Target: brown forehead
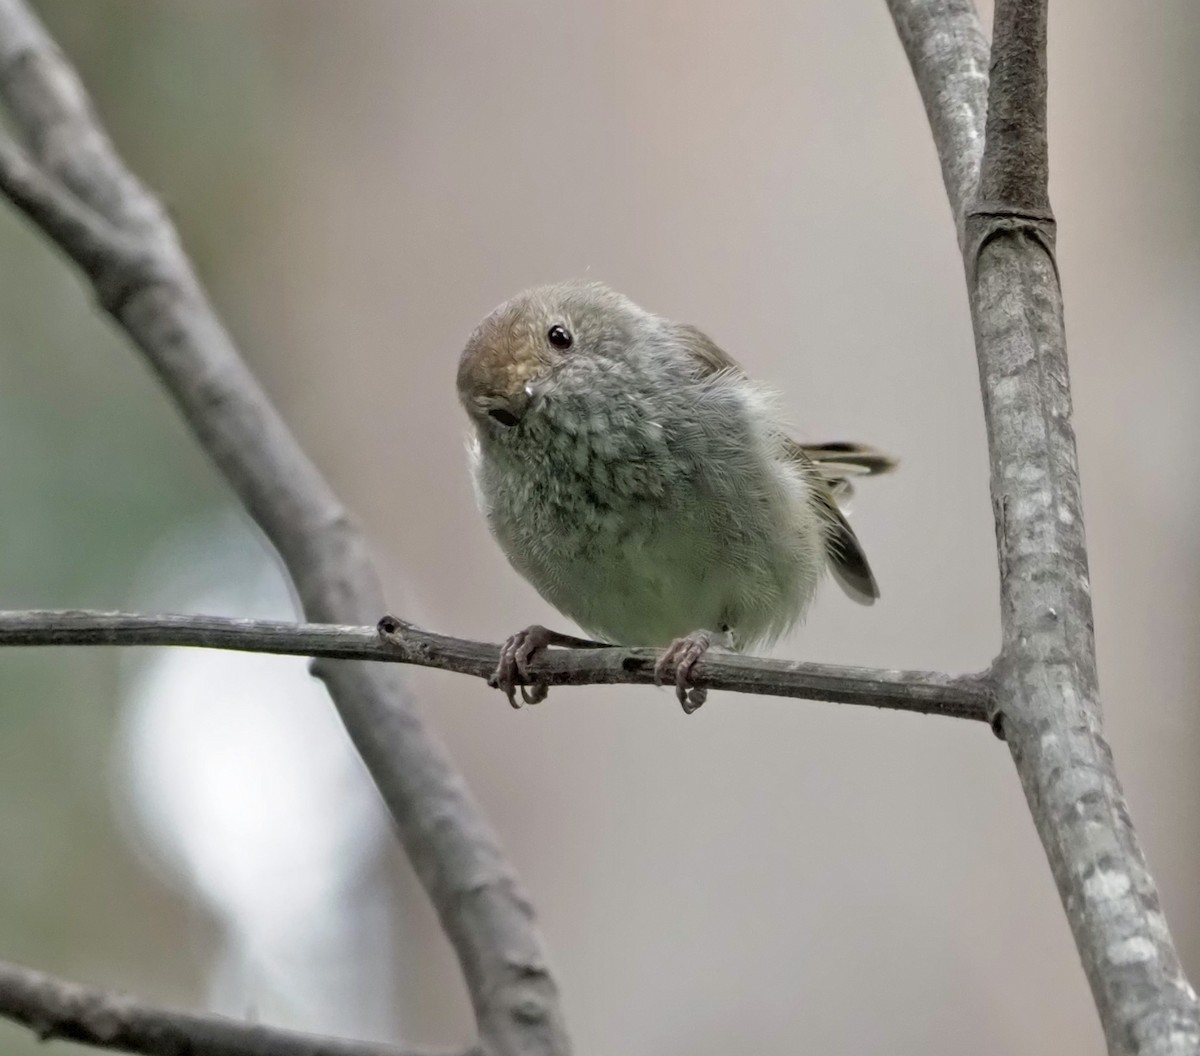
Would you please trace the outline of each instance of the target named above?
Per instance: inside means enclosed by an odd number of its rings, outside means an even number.
[[[480,323],[469,339],[460,361],[458,376],[459,389],[465,394],[475,392],[513,393],[538,373],[541,358],[533,337],[535,327],[530,304],[523,299],[502,305]]]

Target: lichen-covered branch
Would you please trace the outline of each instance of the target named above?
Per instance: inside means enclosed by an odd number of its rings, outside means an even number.
[[[1046,89],[1046,0],[997,0],[984,133],[977,29],[966,28],[975,13],[963,0],[889,0],[930,118],[958,228],[968,279],[988,434],[1001,581],[1003,646],[997,662],[993,720],[1008,742],[1082,959],[1112,1056],[1192,1056],[1200,1051],[1200,1008],[1183,973],[1129,814],[1102,726],[1094,646],[1090,592],[1061,300],[1047,187]],[[965,173],[980,172],[978,188],[965,187]],[[974,156],[946,163],[964,149]]]
[[[83,611],[0,611],[0,646],[131,645],[170,645],[412,664],[489,679],[497,666],[498,646],[443,636],[388,616],[385,634],[372,627],[302,624],[194,615],[144,615]],[[933,672],[868,669],[712,653],[696,666],[695,685],[735,692],[836,702],[987,721],[990,709],[990,674],[951,676]],[[532,674],[549,685],[653,684],[657,650],[614,648],[548,650],[531,663]]]
[[[287,568],[309,619],[335,623],[373,623],[385,609],[383,594],[361,533],[248,370],[201,288],[161,206],[126,169],[96,118],[78,77],[26,4],[18,0],[0,0],[0,95],[24,140],[25,151],[8,142],[0,153],[7,195],[75,260],[92,281],[100,301],[141,351],[203,446],[277,550]],[[529,903],[499,845],[439,743],[426,730],[394,666],[325,660],[318,666],[345,725],[387,803],[415,870],[429,894],[464,972],[485,1050],[496,1056],[563,1056],[570,1051],[556,990]]]

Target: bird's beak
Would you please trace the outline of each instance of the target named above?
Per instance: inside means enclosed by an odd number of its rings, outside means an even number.
[[[528,383],[515,392],[503,396],[497,395],[488,398],[483,408],[485,414],[494,421],[507,428],[515,427],[523,419],[538,395],[538,391],[533,383]]]

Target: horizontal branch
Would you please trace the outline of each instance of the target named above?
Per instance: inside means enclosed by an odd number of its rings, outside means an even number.
[[[192,615],[141,615],[87,611],[0,611],[0,646],[131,645],[189,646],[337,659],[398,662],[487,678],[496,670],[499,646],[441,635],[389,617],[386,637],[377,628],[320,624],[306,624]],[[693,680],[697,686],[717,690],[862,705],[987,721],[990,683],[987,673],[955,676],[929,672],[861,668],[711,653],[698,663]],[[536,677],[553,686],[604,684],[654,684],[655,649],[607,648],[550,650],[536,657],[530,666]]]
[[[61,1039],[112,1050],[156,1056],[369,1056],[437,1056],[432,1050],[417,1050],[278,1029],[222,1017],[149,1007],[127,996],[75,984],[17,964],[0,962],[0,1015],[31,1030],[40,1040]],[[476,1049],[461,1056],[479,1056]]]

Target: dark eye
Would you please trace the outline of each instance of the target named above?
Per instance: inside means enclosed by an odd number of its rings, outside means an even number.
[[[487,412],[495,420],[506,427],[510,428],[516,426],[520,420],[517,417],[507,410],[500,408],[494,408]]]
[[[564,326],[556,324],[549,329],[547,333],[547,338],[549,342],[554,348],[565,351],[571,347],[573,343],[573,338],[570,332]]]

